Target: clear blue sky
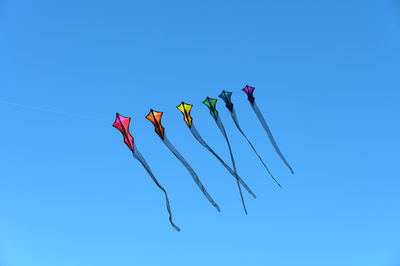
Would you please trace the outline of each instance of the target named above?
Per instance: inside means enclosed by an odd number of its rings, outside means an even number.
[[[179,265],[368,266],[400,266],[399,122],[400,71],[400,5],[398,1],[371,0],[301,1],[40,1],[2,0],[0,7],[0,266],[84,266]],[[215,98],[222,89],[234,92],[232,97],[240,123],[284,187],[281,191],[267,175],[251,150],[236,130],[220,99],[217,106],[232,143],[239,172],[258,195],[255,201],[245,193],[249,216],[244,216],[235,181],[216,160],[193,139],[176,107],[182,100],[194,104],[192,115],[199,131],[214,149],[229,162],[229,155],[222,137],[202,101],[207,96]],[[123,143],[120,133],[111,126],[116,112],[132,117],[131,131],[140,150],[169,194],[175,222],[183,229],[179,234],[169,224],[163,196]],[[145,117],[150,108],[165,112],[163,118],[166,134],[197,172],[209,192],[222,209],[220,214],[205,199],[183,167],[162,143]],[[247,84],[255,86],[255,97],[271,128],[282,151],[296,172],[292,177],[275,153],[241,89]]]

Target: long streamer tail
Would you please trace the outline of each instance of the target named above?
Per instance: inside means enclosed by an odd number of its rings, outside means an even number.
[[[163,191],[164,195],[165,195],[166,203],[167,210],[169,214],[169,220],[171,224],[175,230],[180,231],[181,229],[176,225],[174,223],[172,219],[172,213],[171,211],[169,199],[166,191],[159,183],[153,174],[145,159],[144,158],[138,150],[136,146],[134,146],[134,148],[135,152],[132,153],[134,158],[138,160],[143,166],[146,170],[152,179],[159,189]]]
[[[282,188],[282,187],[272,174],[267,166],[264,162],[260,155],[258,153],[255,148],[242,130],[239,125],[235,110],[233,108],[233,111],[231,113],[232,118],[234,122],[234,123],[239,131],[243,136],[251,147],[267,171],[271,177],[280,188]]]
[[[265,120],[258,107],[255,102],[254,103],[252,106],[253,109],[255,113],[267,134],[270,140],[270,141],[274,148],[277,153],[285,164],[289,169],[292,174],[294,174],[294,172],[289,164],[279,149]]]
[[[234,171],[226,164],[224,160],[222,160],[218,154],[206,143],[199,133],[195,127],[193,122],[192,122],[190,130],[193,135],[198,142],[203,146],[212,154],[216,157],[219,161],[228,171],[232,176],[236,178]],[[238,176],[240,184],[244,187],[253,198],[257,198],[255,194],[242,179],[240,176]]]
[[[167,138],[164,134],[164,139],[163,141],[166,145],[171,151],[180,161],[185,167],[188,171],[194,180],[197,185],[212,205],[219,211],[221,211],[219,207],[208,193],[193,169],[189,164],[177,150]]]
[[[227,134],[220,118],[218,116],[217,123],[217,124],[222,133],[223,134],[228,145],[229,150],[234,172],[236,178],[239,191],[243,207],[246,214],[247,216],[247,211],[244,199],[242,193],[241,187],[240,186],[239,179],[236,168],[235,162],[231,148],[227,135]]]

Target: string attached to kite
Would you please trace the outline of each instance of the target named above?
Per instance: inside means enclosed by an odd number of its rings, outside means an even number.
[[[234,171],[230,168],[210,146],[206,143],[197,130],[192,120],[192,118],[190,114],[191,109],[193,105],[182,102],[181,103],[177,108],[182,112],[182,113],[184,117],[184,121],[185,121],[190,131],[197,141],[204,147],[212,154],[217,158],[219,162],[223,165],[232,176],[236,178]],[[256,198],[256,195],[254,193],[242,179],[238,176],[240,184],[244,187],[253,198]]]
[[[134,158],[138,160],[142,165],[148,173],[151,178],[158,188],[164,193],[166,201],[166,205],[169,216],[169,220],[171,224],[175,230],[180,231],[180,228],[173,223],[172,218],[172,214],[169,199],[166,191],[159,183],[155,177],[146,161],[135,145],[133,138],[129,131],[129,126],[131,118],[123,116],[116,112],[116,119],[113,125],[116,128],[121,132],[124,138],[125,143],[131,151]]]
[[[218,111],[216,109],[216,104],[217,100],[209,97],[207,97],[203,102],[209,109],[212,116],[216,122],[217,125],[224,137],[228,146],[232,163],[234,172],[236,178],[239,191],[243,207],[246,214],[247,216],[247,211],[244,199],[242,193],[241,186],[240,188],[239,176],[238,176],[235,162],[230,144],[227,134],[220,118],[218,115]]]
[[[284,157],[277,145],[275,140],[268,126],[255,101],[253,94],[255,87],[251,87],[247,85],[246,86],[246,87],[242,89],[246,94],[250,103],[251,106],[263,127],[269,138],[269,139],[275,150],[284,163],[289,169],[292,174],[294,174],[294,172],[291,167],[287,161]]]
[[[168,139],[167,139],[166,135],[164,131],[164,127],[161,124],[161,118],[163,113],[162,112],[158,112],[151,109],[149,113],[146,117],[150,122],[152,122],[155,128],[155,132],[159,135],[163,142],[168,148],[175,156],[185,167],[197,185],[204,195],[213,206],[219,211],[221,211],[219,207],[208,193],[194,170]]]
[[[224,90],[223,90],[219,97],[225,102],[226,106],[230,113],[233,121],[235,125],[239,131],[246,140],[253,150],[271,177],[279,187],[283,188],[282,187],[272,174],[267,166],[261,157],[258,153],[253,145],[245,134],[242,130],[239,124],[234,107],[232,101],[231,103],[231,98],[232,92],[228,92]]]
[[[35,110],[43,112],[52,113],[65,116],[79,118],[84,119],[95,120],[105,122],[110,122],[108,120],[90,115],[78,113],[67,112],[53,109],[45,108],[40,106],[24,104],[20,103],[7,101],[0,99],[0,104],[2,104],[17,107],[26,109]]]

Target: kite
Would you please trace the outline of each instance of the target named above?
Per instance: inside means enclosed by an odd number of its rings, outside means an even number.
[[[263,127],[267,134],[271,143],[273,146],[276,152],[282,160],[286,166],[287,166],[292,174],[294,174],[294,172],[289,164],[279,149],[269,128],[255,101],[253,94],[255,88],[250,86],[246,85],[246,87],[242,89],[247,95],[249,101],[255,113]]]
[[[204,140],[199,133],[195,127],[190,114],[191,109],[193,105],[182,102],[181,103],[177,108],[182,112],[182,113],[184,117],[184,121],[185,121],[190,131],[197,141],[203,146],[212,154],[216,157],[219,161],[227,170],[232,176],[236,178],[234,171],[221,159],[218,155]],[[256,196],[253,192],[242,179],[238,176],[240,184],[254,197],[252,198],[256,198]]]
[[[123,116],[116,112],[116,119],[113,125],[113,127],[117,128],[122,134],[124,138],[125,143],[131,151],[134,158],[138,160],[146,170],[154,182],[160,190],[162,190],[165,195],[166,200],[166,204],[167,210],[169,214],[169,220],[171,224],[175,230],[180,231],[180,228],[173,223],[172,219],[172,215],[169,201],[168,196],[166,191],[159,183],[152,172],[149,166],[144,158],[138,150],[129,131],[129,126],[131,118]]]
[[[234,123],[237,128],[242,135],[246,140],[260,160],[264,167],[275,182],[280,188],[281,186],[279,183],[274,177],[266,165],[263,160],[254,147],[250,141],[240,127],[239,124],[233,104],[231,101],[231,98],[232,92],[228,92],[224,90],[223,90],[219,97],[225,102],[226,106],[230,113]]]
[[[239,180],[239,176],[238,176],[234,159],[230,144],[228,139],[227,134],[220,118],[218,115],[218,111],[216,109],[216,105],[217,99],[213,99],[209,97],[207,97],[203,102],[209,109],[211,115],[214,119],[221,132],[225,138],[226,141],[228,146],[232,163],[234,171],[235,178],[236,178],[239,191],[243,207],[246,214],[247,216],[247,212],[246,208],[241,189]]]
[[[151,109],[149,113],[146,117],[153,124],[155,128],[155,131],[159,136],[163,142],[175,156],[185,167],[188,171],[194,180],[197,185],[205,196],[214,207],[219,211],[221,211],[219,207],[208,193],[195,172],[189,164],[177,150],[167,138],[165,132],[164,133],[164,128],[161,124],[161,118],[163,113],[162,112],[158,112],[152,109]]]

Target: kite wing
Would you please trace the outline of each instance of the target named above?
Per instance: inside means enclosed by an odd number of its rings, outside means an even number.
[[[233,110],[233,103],[231,102],[231,98],[232,92],[228,92],[223,90],[221,94],[218,96],[225,102],[226,106],[231,113]]]
[[[247,95],[249,101],[251,105],[254,105],[254,101],[255,99],[253,95],[253,92],[255,88],[250,86],[246,85],[245,88],[242,89]]]
[[[182,100],[181,104],[176,107],[183,113],[185,122],[186,122],[189,127],[190,128],[191,128],[192,122],[192,118],[190,114],[191,109],[193,105],[192,105],[185,103]]]
[[[204,104],[210,109],[210,113],[217,122],[218,119],[218,111],[216,109],[216,105],[217,99],[213,99],[209,97],[208,97],[203,101],[203,105]]]
[[[155,132],[160,136],[163,141],[164,139],[164,128],[161,124],[161,120],[163,112],[158,112],[152,109],[151,109],[149,113],[146,117],[150,122],[152,122],[155,128]]]
[[[133,138],[130,133],[129,131],[130,117],[125,117],[121,115],[118,113],[116,113],[116,119],[113,125],[113,127],[117,128],[122,134],[123,135],[125,144],[127,145],[132,152],[134,152],[134,147]]]

